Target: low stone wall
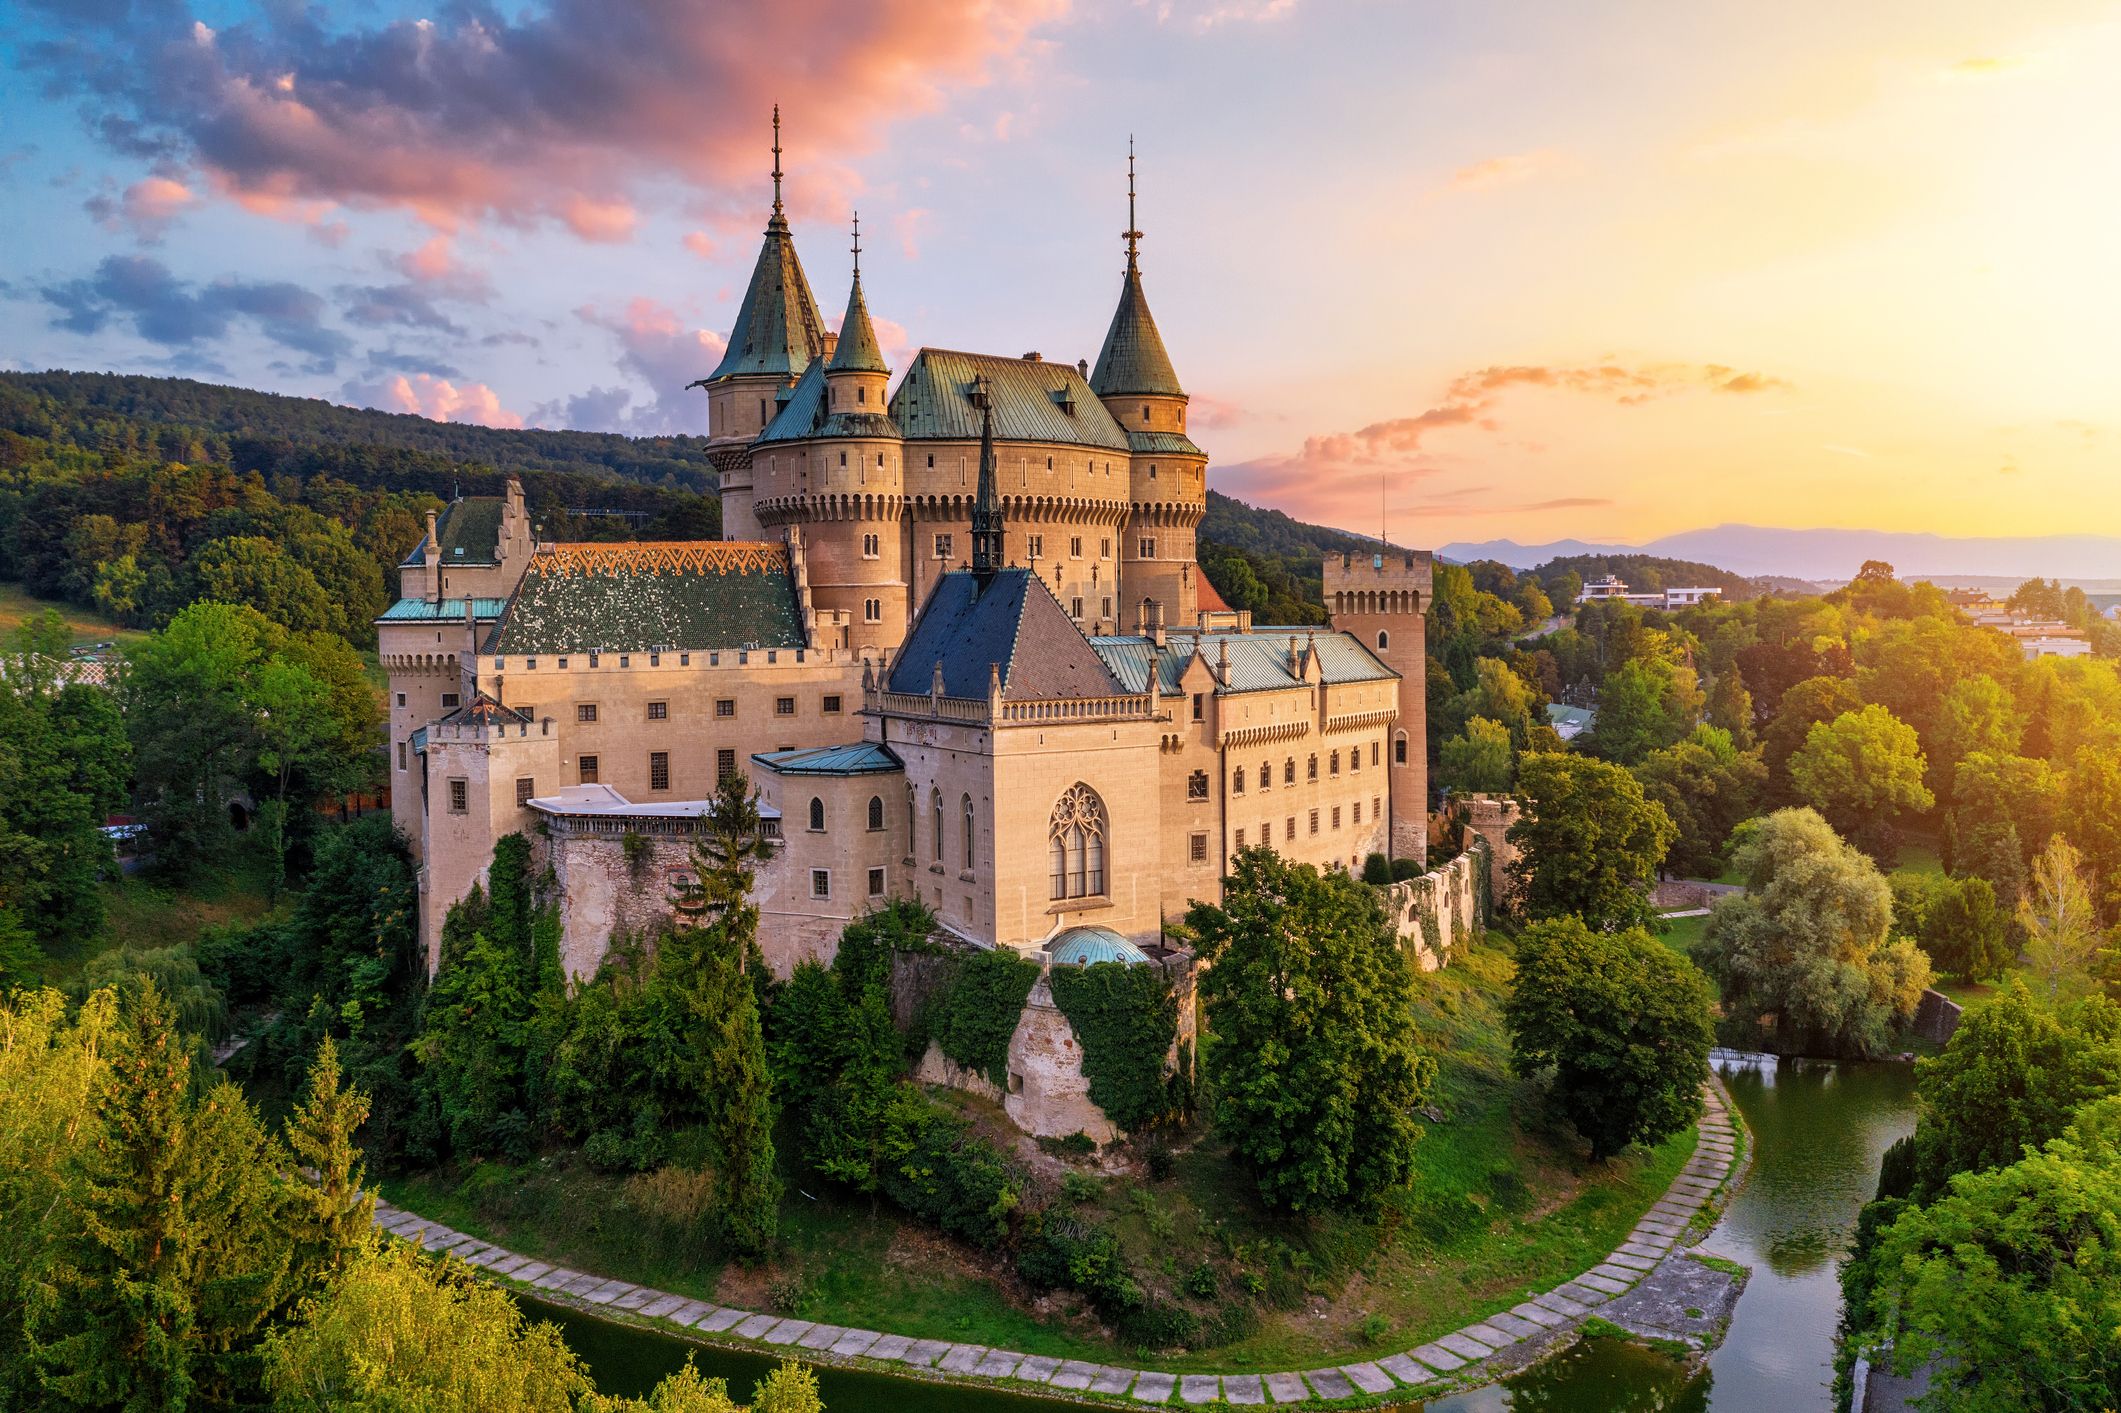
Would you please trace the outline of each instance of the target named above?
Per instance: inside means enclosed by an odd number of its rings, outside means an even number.
[[[1469,848],[1448,863],[1413,879],[1393,883],[1386,888],[1386,908],[1401,944],[1411,948],[1421,970],[1434,971],[1447,964],[1454,952],[1482,934],[1487,924],[1486,897],[1491,850],[1478,835],[1469,838]]]
[[[1940,1046],[1949,1043],[1961,1020],[1962,1007],[1934,989],[1926,989],[1921,995],[1912,1023],[1914,1033],[1924,1039]]]

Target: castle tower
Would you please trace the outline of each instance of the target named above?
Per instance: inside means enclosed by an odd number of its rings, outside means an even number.
[[[1390,783],[1390,849],[1394,858],[1425,859],[1427,838],[1426,699],[1425,613],[1432,589],[1433,566],[1431,553],[1386,547],[1370,556],[1327,555],[1323,567],[1323,590],[1332,628],[1351,634],[1399,675],[1398,712],[1387,760]]]
[[[858,213],[855,218],[851,285],[839,335],[823,366],[821,390],[813,372],[789,407],[791,417],[812,405],[814,419],[796,462],[796,475],[755,477],[763,519],[775,524],[802,523],[811,585],[818,606],[841,611],[846,625],[844,645],[864,652],[889,653],[901,642],[912,611],[906,573],[904,439],[888,408],[889,369],[874,330],[862,285]],[[769,454],[769,466],[778,464],[776,452]]]
[[[1129,217],[1122,294],[1090,379],[1091,386],[1129,438],[1131,454],[1130,511],[1121,542],[1121,588],[1125,604],[1136,610],[1158,609],[1166,622],[1190,626],[1197,616],[1195,535],[1205,509],[1205,454],[1186,434],[1187,397],[1180,384],[1146,300],[1140,275],[1133,148],[1130,138],[1128,177]]]
[[[753,503],[748,447],[772,419],[784,397],[811,362],[825,356],[829,343],[814,297],[797,256],[783,206],[779,110],[773,109],[773,205],[762,246],[721,360],[709,376],[690,385],[709,391],[709,456],[721,478],[723,539],[750,540],[761,538]]]

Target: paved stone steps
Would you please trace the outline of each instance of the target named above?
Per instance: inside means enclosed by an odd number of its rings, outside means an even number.
[[[557,1300],[587,1309],[626,1312],[638,1319],[715,1337],[718,1342],[738,1341],[838,1360],[904,1365],[933,1377],[1026,1384],[1054,1391],[1120,1396],[1148,1405],[1287,1405],[1479,1382],[1486,1362],[1527,1338],[1552,1337],[1638,1284],[1691,1233],[1694,1220],[1729,1178],[1736,1156],[1736,1139],[1719,1087],[1707,1087],[1695,1156],[1617,1250],[1588,1270],[1534,1298],[1402,1353],[1336,1367],[1274,1373],[1172,1374],[852,1328],[731,1308],[533,1260],[378,1201],[374,1221],[381,1230]]]

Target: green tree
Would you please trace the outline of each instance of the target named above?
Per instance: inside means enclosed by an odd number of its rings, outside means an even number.
[[[1771,800],[1777,803],[1792,803],[1798,798],[1789,778],[1789,761],[1803,748],[1814,725],[1832,721],[1845,712],[1860,709],[1864,703],[1854,684],[1844,676],[1822,675],[1797,680],[1778,696],[1772,717],[1767,720],[1760,741],[1764,765],[1768,768]]]
[[[1413,1115],[1433,1079],[1435,1063],[1418,1042],[1413,1009],[1413,974],[1372,890],[1346,876],[1292,863],[1262,847],[1238,853],[1220,905],[1195,904],[1186,920],[1206,964],[1199,990],[1216,1040],[1203,1058],[1219,1131],[1233,1144],[1268,1205],[1304,1213],[1369,1203],[1407,1181],[1420,1131]]]
[[[1746,880],[1746,893],[1719,901],[1694,956],[1719,986],[1726,1015],[1740,1025],[1765,1029],[1767,1045],[1781,1053],[1875,1056],[1887,1049],[1893,1027],[1911,1017],[1930,976],[1929,962],[1910,940],[1888,936],[1893,911],[1890,890],[1870,859],[1848,845],[1813,810],[1780,810],[1741,830],[1734,863]]]
[[[50,1230],[49,1257],[29,1291],[26,1332],[46,1401],[77,1407],[171,1407],[229,1402],[255,1386],[257,1346],[271,1317],[300,1290],[286,1225],[291,1196],[285,1151],[269,1139],[249,1105],[224,1081],[192,1100],[189,1049],[155,987],[148,983],[129,1002],[120,1045],[103,1079],[96,1106],[103,1141],[80,1152]]]
[[[2057,835],[2033,862],[2031,885],[2018,905],[2017,920],[2026,937],[2024,959],[2033,984],[2051,999],[2084,994],[2091,986],[2108,941],[2099,929],[2090,886],[2080,870],[2081,856],[2067,840]]]
[[[1647,799],[1662,807],[1675,825],[1675,836],[1663,867],[1682,877],[1712,877],[1719,871],[1721,854],[1734,828],[1757,811],[1767,772],[1756,753],[1737,749],[1729,732],[1703,723],[1684,740],[1650,754],[1633,769]]]
[[[1513,755],[1509,730],[1500,723],[1481,717],[1473,717],[1467,723],[1464,734],[1443,741],[1438,779],[1445,788],[1468,794],[1502,793],[1510,789]]]
[[[2083,861],[2094,881],[2094,899],[2103,922],[2111,926],[2121,921],[2121,746],[2085,747],[2077,750],[2064,790],[2066,830],[2072,842],[2083,850]]]
[[[1560,918],[1533,924],[1518,941],[1516,982],[1504,1006],[1514,1069],[1526,1076],[1550,1075],[1554,1095],[1571,1123],[1591,1144],[1593,1159],[1605,1160],[1634,1143],[1655,1144],[1687,1127],[1702,1111],[1701,1091],[1709,1076],[1707,1057],[1714,1040],[1709,986],[1698,970],[1636,927],[1623,932],[1594,932],[1575,918]]]
[[[1677,831],[1662,807],[1647,798],[1639,781],[1624,767],[1567,753],[1532,753],[1519,760],[1518,797],[1523,812],[1507,837],[1522,853],[1511,866],[1526,913],[1534,919],[1575,915],[1594,928],[1607,929],[1649,924],[1653,916],[1648,895]]]
[[[1893,1365],[1904,1374],[1930,1365],[1933,1390],[1921,1406],[1955,1413],[2018,1413],[2022,1410],[2104,1410],[2121,1401],[2121,1356],[2117,1356],[2114,1331],[2121,1326],[2121,1163],[2108,1136],[2084,1130],[2105,1117],[2095,1109],[2081,1127],[2004,1168],[1957,1177],[1948,1195],[1927,1206],[1907,1209],[1884,1231],[1871,1264],[1880,1287],[1867,1304],[1879,1314],[1864,1343],[1891,1342]]]
[[[1746,687],[1741,671],[1734,664],[1716,675],[1711,686],[1707,706],[1707,719],[1709,724],[1729,734],[1736,748],[1742,752],[1751,750],[1754,744],[1755,724],[1753,697]]]
[[[1915,1138],[1918,1155],[1916,1195],[1926,1199],[1942,1192],[1955,1174],[2002,1167],[2060,1134],[2084,1105],[2121,1092],[2121,1006],[2100,996],[2055,1006],[2037,997],[2014,978],[1997,997],[1966,1012],[1942,1055],[1921,1065],[1917,1077],[1920,1112]]]
[[[1929,809],[1935,800],[1924,781],[1926,763],[1915,731],[1882,706],[1870,705],[1813,726],[1789,765],[1791,783],[1800,798],[1818,811],[1835,829],[1875,855],[1888,857],[1897,847],[1897,824],[1908,815]]]
[[[375,1197],[363,1187],[364,1170],[354,1136],[369,1115],[369,1098],[357,1090],[343,1087],[336,1046],[328,1034],[320,1043],[308,1077],[307,1091],[286,1122],[286,1143],[307,1175],[290,1218],[296,1237],[298,1266],[320,1271],[336,1270],[370,1235]]]
[[[2046,760],[1976,751],[1964,756],[1953,773],[1952,803],[1945,816],[1945,862],[1956,872],[1978,872],[1998,883],[1997,873],[2029,866],[2032,855],[2043,849],[2060,826],[2068,780]],[[1996,859],[1992,852],[2002,840],[2007,827],[2022,850],[2014,859]]]
[[[249,607],[291,630],[313,630],[334,627],[333,605],[314,575],[271,539],[252,535],[218,539],[201,546],[192,562],[200,599]]]
[[[1606,760],[1630,766],[1650,753],[1680,740],[1696,724],[1704,701],[1692,669],[1660,658],[1634,659],[1607,673],[1599,692],[1597,711],[1590,729],[1585,734],[1585,748]]]
[[[1945,880],[1936,890],[1919,937],[1937,970],[1967,981],[1989,980],[2001,975],[2011,960],[2006,913],[1999,907],[1993,886],[1984,878]]]
[[[1950,795],[1959,763],[1977,752],[1999,757],[2016,755],[2024,735],[2025,722],[2008,687],[1993,677],[1985,674],[1957,680],[1946,692],[1938,712],[1935,726],[1927,739],[1936,794]]]

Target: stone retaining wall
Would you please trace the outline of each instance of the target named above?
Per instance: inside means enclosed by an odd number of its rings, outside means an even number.
[[[1384,889],[1386,911],[1403,946],[1411,948],[1422,971],[1435,971],[1448,963],[1454,953],[1480,936],[1489,921],[1484,902],[1483,875],[1490,866],[1491,849],[1481,837],[1469,833],[1467,850],[1448,863],[1415,878],[1392,883]]]
[[[1569,1339],[1584,1319],[1640,1287],[1649,1289],[1673,1266],[1700,1237],[1740,1168],[1737,1134],[1719,1085],[1704,1090],[1705,1110],[1693,1159],[1612,1255],[1567,1282],[1403,1353],[1303,1371],[1177,1374],[1133,1369],[748,1312],[534,1260],[380,1202],[374,1216],[379,1228],[432,1252],[457,1257],[488,1276],[597,1316],[632,1320],[700,1342],[931,1379],[967,1381],[1086,1401],[1094,1394],[1145,1405],[1310,1404],[1370,1395],[1425,1396],[1499,1378]]]
[[[1913,1032],[1925,1040],[1941,1046],[1947,1044],[1955,1033],[1961,1019],[1962,1007],[1934,989],[1925,989],[1920,998],[1912,1023]]]

